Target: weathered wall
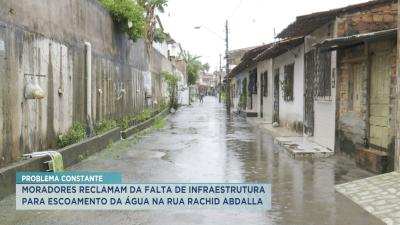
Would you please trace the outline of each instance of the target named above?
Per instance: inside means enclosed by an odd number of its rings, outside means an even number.
[[[41,1],[21,0],[17,1],[7,0],[0,0],[0,88],[0,158],[0,167],[19,159],[22,154],[55,147],[58,135],[68,129],[74,121],[86,122],[86,90],[84,41],[90,42],[92,46],[92,112],[94,121],[106,118],[115,119],[141,112],[146,106],[150,107],[159,102],[163,95],[161,91],[162,83],[160,72],[171,68],[169,61],[156,51],[152,50],[152,63],[150,76],[144,41],[140,40],[134,43],[114,24],[108,12],[95,0],[45,0]],[[29,82],[36,83],[44,90],[45,98],[40,100],[28,100],[24,98],[24,89]],[[145,103],[145,80],[150,81],[152,99]]]
[[[257,63],[258,81],[257,80],[258,84],[259,90],[258,93],[257,91],[259,104],[261,107],[261,98],[263,98],[263,121],[267,122],[268,123],[272,123],[273,117],[273,76],[272,63],[272,59],[267,59],[265,60]],[[267,96],[265,97],[262,92],[261,87],[261,77],[264,72],[268,72],[267,80],[268,78],[267,84],[268,82],[267,92]],[[258,117],[261,117],[260,113],[261,109],[257,110],[259,111]]]
[[[396,87],[396,97],[395,99],[396,103],[395,108],[397,112],[395,115],[395,119],[396,133],[395,144],[394,165],[394,170],[398,172],[400,171],[400,129],[399,131],[400,125],[400,82],[397,82]],[[400,80],[400,30],[398,30],[397,41],[397,80]],[[398,15],[400,15],[400,2],[398,2]],[[397,21],[398,27],[400,27],[400,21]]]
[[[340,151],[351,155],[355,154],[356,145],[364,146],[364,139],[366,135],[366,126],[367,112],[368,108],[366,99],[362,100],[367,97],[367,65],[366,58],[364,54],[364,46],[358,46],[339,53],[338,74],[338,107],[337,111],[338,121],[337,128],[338,126],[338,138],[339,144],[337,145]],[[350,81],[352,85],[349,85]]]
[[[390,60],[388,63],[391,67],[390,78],[391,78],[390,87],[390,97],[389,121],[394,121],[396,116],[394,108],[395,104],[396,88],[396,44],[394,40],[388,40],[368,44],[370,46],[362,45],[341,51],[339,55],[338,87],[338,108],[337,112],[338,122],[338,142],[337,146],[339,151],[343,152],[353,157],[357,150],[364,148],[365,138],[368,138],[369,122],[369,72],[369,57],[372,51],[391,51]],[[394,138],[396,133],[394,123],[389,123],[390,135],[389,139],[393,141],[387,146],[386,150],[388,153],[389,157],[393,157],[394,146]],[[391,158],[392,163],[394,158]]]
[[[280,77],[280,81],[284,80],[284,66],[290,64],[294,63],[294,80],[293,101],[285,101],[281,90],[279,94],[280,95],[279,104],[279,114],[280,126],[291,127],[296,123],[303,123],[304,106],[303,108],[304,100],[304,44],[303,44],[291,50],[291,52],[287,52],[273,59],[273,65],[274,71],[279,67]]]
[[[338,18],[337,35],[340,36],[345,36],[360,33],[365,33],[382,30],[396,28],[397,26],[397,20],[398,14],[397,9],[398,7],[396,2],[392,2],[372,8],[368,10],[364,10],[360,12],[341,16]]]

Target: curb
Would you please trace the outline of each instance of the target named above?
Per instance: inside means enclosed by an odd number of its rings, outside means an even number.
[[[156,118],[162,118],[169,114],[169,109],[167,108],[151,118],[139,124],[129,128],[123,131],[118,127],[96,136],[86,139],[81,142],[70,145],[56,151],[60,152],[63,157],[64,167],[67,168],[81,161],[91,155],[95,153],[103,150],[111,143],[121,140],[121,136],[124,139],[149,127],[153,124]],[[51,157],[46,156],[20,161],[0,169],[0,200],[14,193],[15,193],[15,176],[16,172],[45,171],[49,168],[43,163],[51,159],[49,158]]]
[[[121,131],[121,135],[122,139],[126,139],[131,136],[151,126],[154,122],[156,118],[162,118],[169,114],[169,108],[168,108],[166,109],[165,109],[156,115],[149,119],[143,122],[131,127],[126,129],[126,130]]]
[[[99,135],[86,139],[81,142],[70,145],[61,149],[55,150],[61,153],[63,157],[64,167],[66,168],[77,163],[81,161],[88,156],[104,149],[111,143],[120,140],[120,128],[114,128],[114,129]],[[15,193],[15,176],[16,172],[42,171],[46,171],[47,167],[43,162],[50,160],[50,157],[46,156],[21,161],[0,169],[0,200],[14,193]]]

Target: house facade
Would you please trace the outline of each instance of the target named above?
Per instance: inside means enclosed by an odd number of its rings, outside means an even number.
[[[235,85],[242,84],[245,77],[248,86],[253,84],[250,74],[257,73],[255,91],[247,96],[246,111],[251,112],[266,123],[278,122],[280,126],[290,128],[309,137],[314,142],[324,147],[353,157],[358,164],[374,172],[385,172],[393,169],[396,130],[393,125],[394,120],[396,73],[396,35],[398,7],[397,1],[385,0],[377,0],[297,17],[295,22],[291,24],[277,36],[281,40],[264,46],[262,51],[246,53],[235,72]],[[235,101],[240,102],[240,91],[244,88],[235,88],[239,94]],[[251,104],[255,98],[258,105]],[[245,55],[253,57],[250,61]],[[251,86],[248,91],[253,90]]]

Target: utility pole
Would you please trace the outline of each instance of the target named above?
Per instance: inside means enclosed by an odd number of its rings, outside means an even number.
[[[231,101],[230,90],[230,86],[229,69],[229,49],[228,42],[229,44],[228,33],[228,20],[226,20],[225,30],[226,34],[226,70],[226,80],[227,84],[226,89],[226,105],[228,114],[230,113]]]
[[[220,53],[219,57],[220,55],[220,61],[219,65],[220,63],[219,74],[219,86],[218,84],[219,90],[219,102],[220,104],[222,100],[221,99],[222,84],[221,80],[222,82],[222,56]]]

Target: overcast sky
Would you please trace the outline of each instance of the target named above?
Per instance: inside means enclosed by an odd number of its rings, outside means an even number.
[[[219,53],[224,54],[225,47],[222,38],[225,38],[224,28],[226,19],[228,19],[229,27],[229,50],[260,45],[264,43],[268,43],[273,41],[274,34],[273,29],[278,33],[288,25],[295,20],[296,16],[327,10],[367,1],[368,0],[256,0],[169,0],[167,9],[164,14],[160,15],[165,30],[170,33],[173,38],[192,54],[202,56],[202,62],[210,62],[212,72],[219,63]],[[196,26],[203,26],[204,28],[198,30],[193,28]]]

